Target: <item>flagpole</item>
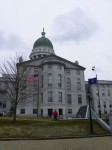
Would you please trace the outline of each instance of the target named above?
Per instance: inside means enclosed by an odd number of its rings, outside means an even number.
[[[96,81],[96,85],[98,93],[98,97],[99,105],[99,116],[101,119],[101,108],[100,97],[98,84],[98,79],[95,67],[96,66],[92,67],[92,70],[95,71],[96,78],[97,80]]]
[[[98,79],[96,83],[98,93],[98,97],[99,105],[99,116],[101,119],[101,108],[100,97],[98,84]],[[97,78],[97,73],[96,75],[96,80]],[[96,72],[95,71],[95,73],[96,73]]]

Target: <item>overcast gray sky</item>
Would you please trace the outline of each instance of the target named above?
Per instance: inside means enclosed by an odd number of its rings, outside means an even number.
[[[85,75],[85,79],[87,79],[95,76],[95,73],[91,71],[92,66],[96,66],[96,70],[98,77],[98,79],[103,80],[112,80],[112,70],[111,72],[112,64],[112,0],[0,0],[0,62],[5,59],[11,56],[15,56],[16,53],[22,53],[27,59],[31,52],[34,42],[41,36],[42,28],[45,27],[46,37],[52,41],[54,47],[55,53],[59,56],[74,62],[78,60],[80,65],[84,66],[86,68]]]

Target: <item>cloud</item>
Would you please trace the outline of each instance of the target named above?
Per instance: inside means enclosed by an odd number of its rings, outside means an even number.
[[[7,50],[11,51],[23,48],[27,47],[26,43],[22,40],[23,39],[18,36],[19,35],[13,34],[7,34],[2,31],[0,31],[0,50]]]
[[[86,39],[91,37],[97,31],[98,27],[94,21],[94,20],[91,19],[85,12],[78,8],[76,8],[76,9],[66,14],[58,16],[55,18],[54,25],[53,27],[57,34],[54,35],[53,39],[58,42],[68,42],[72,41],[79,42]]]

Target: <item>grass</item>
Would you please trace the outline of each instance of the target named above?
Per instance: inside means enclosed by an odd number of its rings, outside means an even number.
[[[90,134],[89,120],[64,120],[54,121],[50,119],[46,119],[28,118],[17,118],[17,122],[15,124],[12,122],[12,118],[6,117],[0,117],[0,138],[42,138],[59,137],[64,137],[85,136],[89,136]],[[94,133],[93,135],[98,135],[107,134],[107,132],[100,127],[95,121],[93,121]]]

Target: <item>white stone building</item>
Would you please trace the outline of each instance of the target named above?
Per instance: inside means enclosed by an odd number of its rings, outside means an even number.
[[[6,91],[7,87],[8,86],[9,86],[8,82],[4,82],[3,76],[4,76],[3,74],[1,78],[0,76],[0,115],[2,115],[4,111],[5,115],[6,113],[10,112],[11,105],[10,102],[5,100],[4,95],[6,94],[7,90]]]
[[[101,110],[102,117],[106,117],[104,116],[108,114],[111,112],[112,112],[112,81],[100,80],[98,80],[98,87],[96,84],[92,84],[90,87],[90,89],[92,100],[92,106],[94,110],[96,113],[97,114],[99,114],[99,110]],[[88,84],[86,81],[86,91],[88,91]],[[99,92],[99,97],[98,94],[98,90]]]
[[[75,117],[77,112],[80,107],[86,105],[86,98],[85,85],[84,72],[85,68],[79,65],[78,60],[74,63],[70,61],[60,57],[56,55],[55,54],[52,43],[49,39],[45,37],[45,33],[43,30],[42,35],[43,36],[35,41],[32,51],[30,55],[30,60],[20,63],[24,64],[28,67],[27,68],[25,68],[30,70],[26,78],[28,79],[29,76],[34,76],[38,73],[38,80],[32,81],[25,81],[29,83],[29,88],[32,87],[34,88],[34,92],[32,96],[28,98],[22,103],[18,105],[17,111],[17,115],[20,116],[35,116],[42,117],[51,117],[54,110],[56,109],[58,112],[60,117]]]

